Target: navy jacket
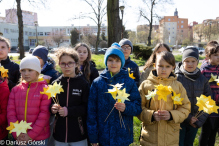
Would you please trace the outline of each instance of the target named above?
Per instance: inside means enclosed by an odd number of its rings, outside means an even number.
[[[51,83],[55,80],[60,76],[59,72],[54,69],[54,64],[50,63],[49,63],[44,70],[41,71],[42,74],[47,75],[53,78],[50,79],[50,83]]]
[[[100,145],[109,146],[127,146],[133,142],[133,116],[139,115],[142,111],[141,106],[141,98],[137,87],[133,79],[130,78],[127,70],[121,69],[119,73],[111,77],[110,72],[106,68],[100,75],[99,77],[94,80],[91,86],[90,90],[90,94],[88,100],[88,116],[87,120],[88,132],[89,139],[91,143],[100,143]],[[113,87],[108,85],[110,84],[114,85],[118,83],[120,84],[124,83],[121,89],[126,88],[126,93],[130,94],[129,99],[131,101],[125,101],[126,108],[124,112],[121,112],[122,116],[126,129],[123,126],[121,129],[119,114],[118,110],[114,109],[108,118],[106,122],[104,122],[107,117],[114,106],[115,102],[116,102],[111,95],[112,94],[107,93],[108,89],[112,89]]]
[[[128,68],[132,69],[130,71],[130,73],[134,73],[133,74],[135,78],[136,79],[134,79],[138,88],[139,84],[140,78],[139,68],[137,64],[133,61],[130,59],[130,56],[126,61],[125,59],[125,63],[124,68],[128,69]]]

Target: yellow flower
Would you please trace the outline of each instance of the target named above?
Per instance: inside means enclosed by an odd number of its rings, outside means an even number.
[[[209,82],[213,82],[214,81],[217,79],[217,75],[214,76],[211,72],[211,77],[209,81]]]
[[[178,105],[182,105],[182,100],[185,98],[180,98],[181,94],[179,94],[181,93],[177,94],[174,92],[172,93],[174,94],[171,98],[173,99],[174,103],[174,104]]]
[[[124,83],[121,84],[117,83],[118,84],[114,85],[109,84],[110,86],[117,87],[117,88],[119,91]]]
[[[148,89],[148,95],[146,95],[144,96],[148,99],[146,100],[150,100],[150,99],[155,97],[157,90],[155,88],[155,91],[149,91]]]
[[[118,92],[118,96],[115,98],[119,101],[118,102],[124,103],[125,101],[126,100],[131,101],[126,97],[129,97],[131,95],[126,93],[126,88],[122,89],[124,90],[119,90]],[[121,100],[121,101],[120,102],[120,100]]]
[[[131,74],[130,70],[132,69],[128,68],[129,77],[133,79],[135,79],[135,78],[133,74],[132,72]]]
[[[116,98],[116,97],[118,90],[116,86],[112,89],[108,89],[108,92],[105,93],[110,93],[115,100]]]
[[[11,131],[15,128],[14,125],[14,123],[12,122],[10,122],[10,126],[9,126],[5,129],[10,130],[9,133],[13,133]],[[18,121],[16,121],[15,124],[18,124]]]
[[[33,123],[26,123],[26,120],[24,123],[23,120],[19,123],[14,123],[14,127],[16,127],[10,131],[12,132],[16,132],[17,137],[18,136],[22,133],[27,133],[27,129],[31,129],[33,128],[29,126]]]
[[[63,88],[62,90],[62,85],[60,85],[60,82],[58,85],[56,81],[53,85],[49,85],[49,87],[47,91],[46,92],[46,93],[50,93],[53,98],[54,96],[55,98],[56,94],[60,94],[60,92],[64,92]]]
[[[8,77],[8,69],[5,69],[2,65],[0,68],[1,75],[4,79],[4,77]]]
[[[46,91],[48,90],[48,86],[47,88],[43,88],[43,92],[40,92],[40,94],[46,94],[48,97],[49,100],[51,97],[51,93],[47,93]]]
[[[159,100],[163,99],[166,103],[167,101],[167,97],[170,93],[171,94],[170,88],[168,86],[164,86],[161,84],[156,86],[155,84],[155,86],[157,90],[157,92],[156,92],[158,96],[158,100]]]

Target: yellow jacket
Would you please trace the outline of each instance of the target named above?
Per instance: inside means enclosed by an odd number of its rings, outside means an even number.
[[[182,123],[188,116],[190,112],[190,102],[187,96],[185,88],[183,87],[181,83],[177,81],[177,77],[173,74],[168,78],[167,79],[163,79],[156,76],[153,74],[156,74],[156,70],[152,70],[150,73],[149,77],[140,85],[139,90],[142,100],[142,112],[138,117],[143,123],[142,122],[142,127],[140,139],[140,145],[145,146],[178,146],[179,144],[179,137],[180,123]],[[152,91],[155,87],[154,85],[160,85],[158,84],[162,84],[166,86],[171,86],[174,91],[178,94],[181,93],[181,98],[185,98],[182,101],[182,105],[177,105],[173,104],[173,101],[171,97],[171,94],[167,96],[167,102],[160,100],[158,102],[158,96],[156,95],[153,101],[153,99],[147,100],[145,96],[146,95],[148,94],[148,90]],[[158,110],[162,110],[160,109],[170,111],[173,120],[167,121],[162,120],[158,122],[156,121],[152,121],[152,117],[154,112]]]

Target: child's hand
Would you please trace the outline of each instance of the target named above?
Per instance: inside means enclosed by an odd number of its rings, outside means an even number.
[[[114,105],[114,107],[118,110],[122,112],[124,112],[126,107],[125,103],[120,103],[116,102]]]
[[[90,145],[95,146],[99,146],[99,144],[97,143],[93,143]]]
[[[59,106],[58,104],[54,104],[51,108],[52,113],[55,114],[58,112]]]
[[[157,111],[153,113],[154,120],[156,121],[160,121],[160,117],[158,111]]]
[[[27,135],[29,134],[23,134],[24,138],[24,141],[28,142],[28,141],[32,139]]]
[[[60,116],[63,117],[64,117],[65,112],[63,107],[60,107],[58,111]]]
[[[192,127],[196,128],[196,125],[194,123],[199,120],[195,117],[192,117],[189,123]]]
[[[169,111],[165,110],[160,111],[162,110],[158,110],[158,115],[159,113],[160,120],[166,120],[166,121],[170,119],[171,116],[170,115]]]

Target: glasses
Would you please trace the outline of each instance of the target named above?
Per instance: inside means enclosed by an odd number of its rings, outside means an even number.
[[[131,50],[131,47],[129,46],[122,46],[121,48],[124,50]]]
[[[70,63],[59,63],[59,64],[61,68],[65,68],[67,66],[68,67],[72,67],[77,63],[73,62],[68,62]]]

